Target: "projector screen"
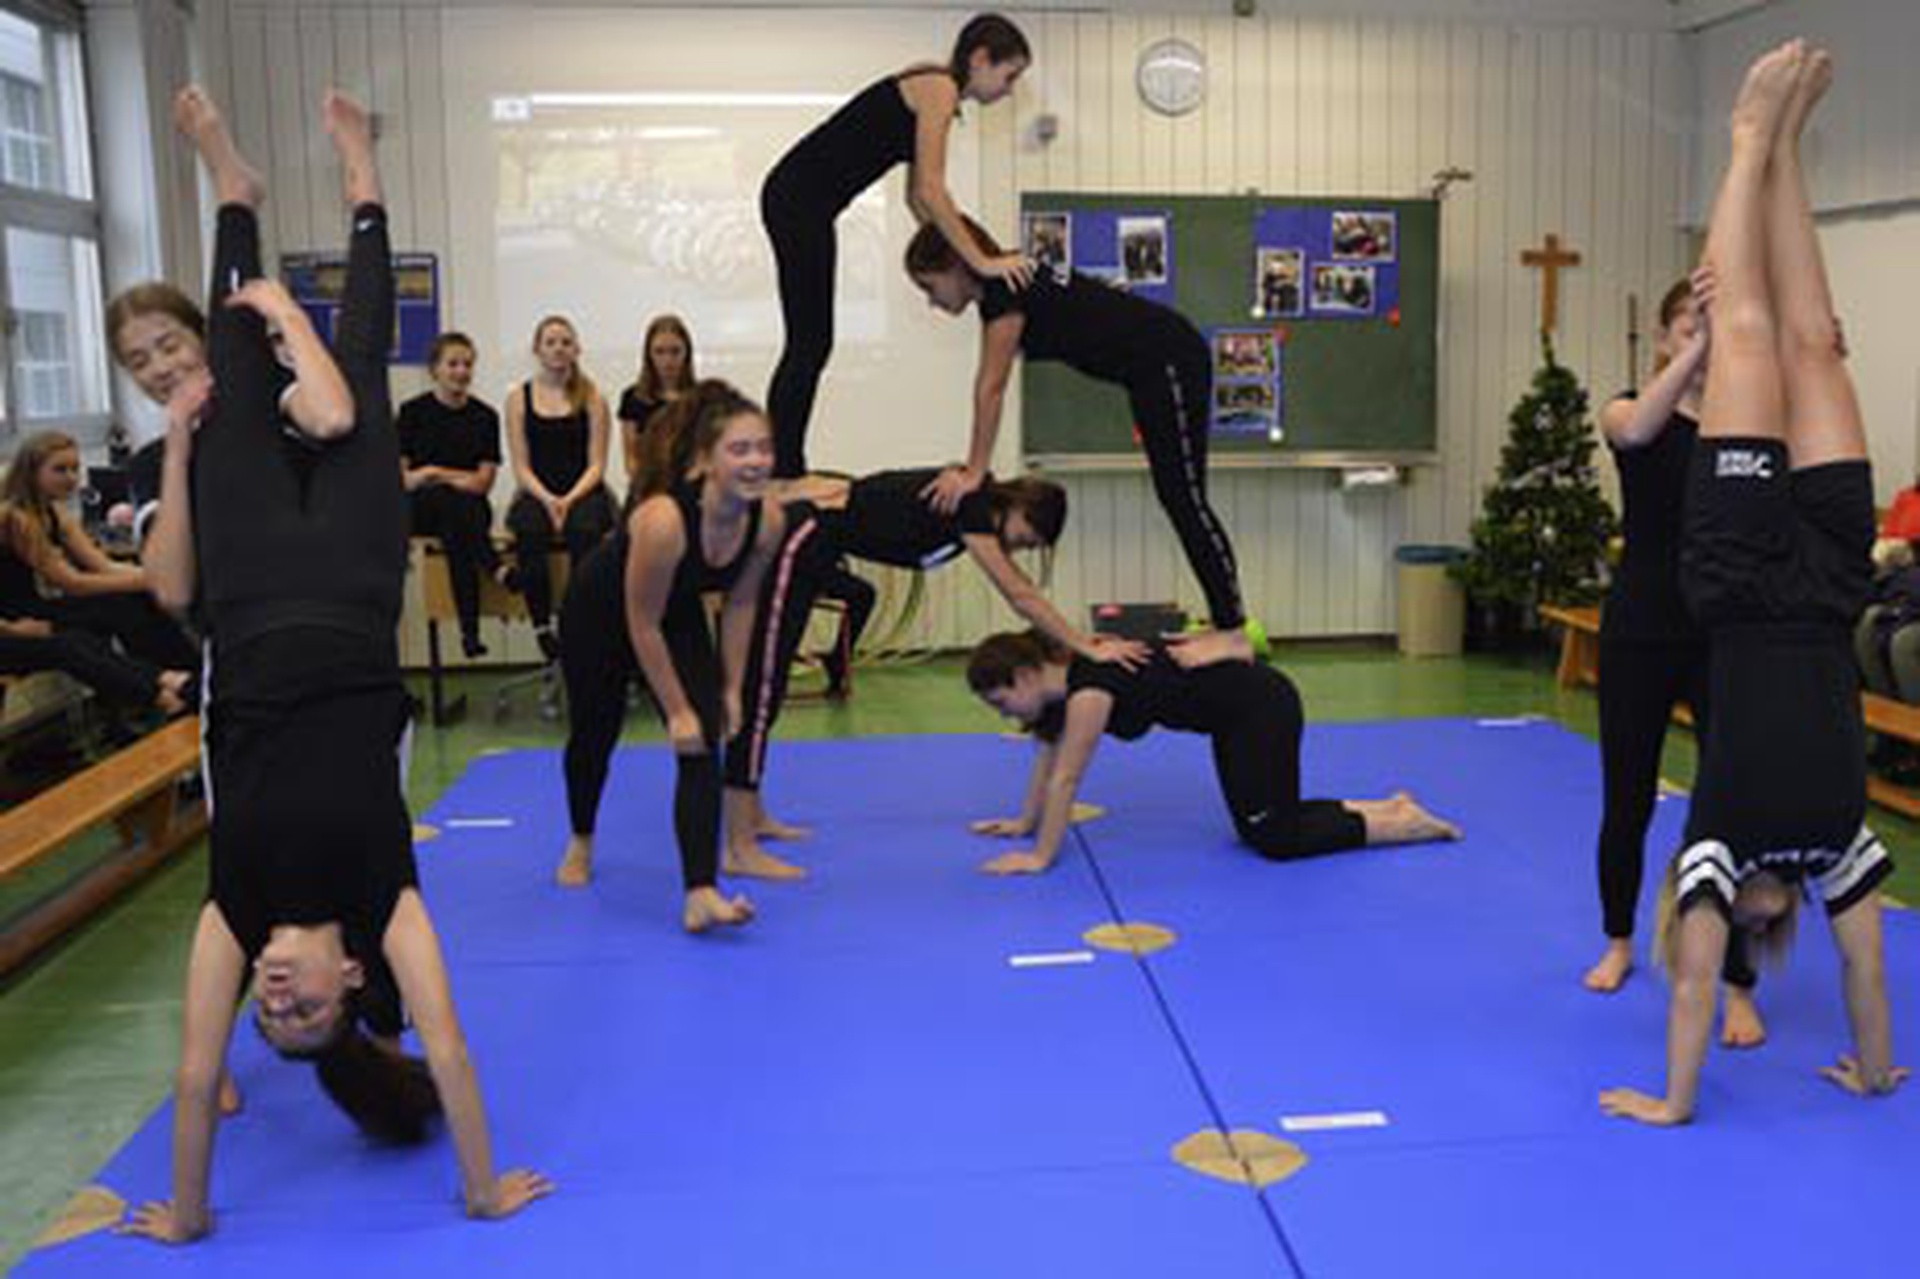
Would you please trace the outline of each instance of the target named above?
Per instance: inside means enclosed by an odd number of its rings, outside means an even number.
[[[650,317],[668,311],[685,318],[693,334],[700,374],[728,378],[759,401],[780,351],[782,330],[771,252],[759,217],[760,182],[784,151],[871,79],[914,63],[943,59],[958,21],[939,14],[836,12],[830,42],[820,35],[819,14],[752,11],[720,21],[694,10],[448,10],[443,39],[452,243],[446,324],[472,332],[482,347],[482,383],[496,396],[531,370],[531,332],[546,314],[565,314],[579,326],[589,370],[613,402],[638,371],[640,338]],[[965,452],[978,324],[933,313],[898,265],[913,231],[902,166],[866,192],[839,220],[836,345],[807,438],[811,465],[854,472],[959,459]],[[977,122],[972,109],[953,131],[947,178],[956,201],[972,211],[978,186]]]

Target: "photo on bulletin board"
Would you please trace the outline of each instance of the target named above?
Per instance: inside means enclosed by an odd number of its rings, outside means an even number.
[[[1212,420],[1214,429],[1223,433],[1271,436],[1278,429],[1279,407],[1277,388],[1272,381],[1244,382],[1215,384]]]
[[[1024,254],[1043,271],[1063,272],[1071,269],[1073,263],[1072,246],[1072,214],[1057,212],[1025,213],[1022,218],[1022,242]]]
[[[1245,330],[1220,330],[1213,335],[1214,375],[1217,382],[1251,379],[1271,383],[1277,375],[1279,366],[1275,335],[1269,331]]]
[[[1396,260],[1397,232],[1396,215],[1392,212],[1335,210],[1331,215],[1331,256],[1337,261],[1368,262],[1391,262]]]
[[[1303,312],[1305,256],[1303,249],[1260,247],[1256,249],[1254,298],[1252,312],[1256,318],[1299,317]]]
[[[1078,273],[1122,292],[1127,291],[1128,283],[1123,269],[1119,265],[1107,266],[1090,266],[1079,267]]]
[[[1118,219],[1118,230],[1121,264],[1126,282],[1131,286],[1167,284],[1169,278],[1168,225],[1165,216],[1126,216]]]
[[[1312,275],[1312,309],[1316,314],[1335,316],[1371,316],[1375,311],[1377,291],[1374,265],[1314,264]]]

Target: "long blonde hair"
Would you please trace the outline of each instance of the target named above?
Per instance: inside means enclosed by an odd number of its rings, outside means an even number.
[[[1791,951],[1797,934],[1800,894],[1788,883],[1788,908],[1761,930],[1743,930],[1729,919],[1729,928],[1742,934],[1750,961],[1756,966],[1776,968],[1783,964]],[[1678,886],[1680,857],[1676,855],[1670,862],[1663,878],[1657,900],[1653,960],[1671,976],[1678,970],[1679,925]]]
[[[557,325],[566,328],[576,341],[576,354],[564,386],[570,411],[576,413],[586,410],[597,393],[597,386],[582,367],[578,352],[579,338],[578,330],[571,320],[560,314],[550,314],[539,321],[534,330],[531,348],[537,356],[541,339],[548,327]]]
[[[38,475],[49,459],[61,452],[78,449],[77,441],[71,436],[59,431],[43,431],[27,437],[17,448],[4,478],[0,483],[0,505],[45,519],[52,506],[38,490]]]

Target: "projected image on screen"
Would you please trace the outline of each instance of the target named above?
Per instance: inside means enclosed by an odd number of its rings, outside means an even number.
[[[501,331],[510,335],[549,308],[612,307],[612,315],[575,314],[589,332],[635,330],[642,310],[697,314],[701,362],[715,372],[777,351],[783,339],[772,257],[760,217],[758,193],[762,177],[796,137],[796,107],[827,113],[839,99],[825,96],[819,105],[774,95],[610,94],[496,98],[493,104],[498,160],[496,234]],[[881,182],[858,199],[839,219],[835,375],[852,377],[888,338],[889,219],[897,206],[895,184]]]

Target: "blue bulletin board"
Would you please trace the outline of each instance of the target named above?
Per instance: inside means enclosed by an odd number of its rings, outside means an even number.
[[[441,331],[440,296],[437,256],[431,253],[418,252],[393,255],[396,299],[396,322],[388,362],[405,365],[426,365],[432,343]],[[307,313],[321,336],[331,344],[345,281],[347,258],[342,252],[283,253],[280,262],[282,282]]]

